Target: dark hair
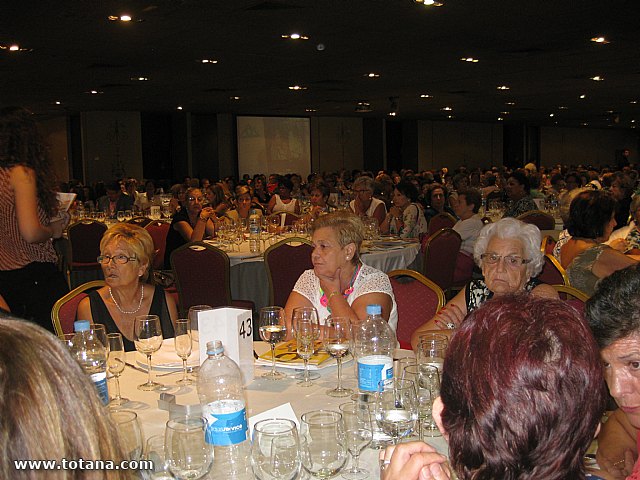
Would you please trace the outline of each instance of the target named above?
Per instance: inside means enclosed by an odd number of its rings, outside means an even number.
[[[600,281],[594,294],[586,303],[585,316],[591,327],[593,333],[600,348],[604,348],[618,340],[640,331],[640,297],[638,293],[640,289],[640,264],[636,264],[615,272]]]
[[[451,341],[445,358],[441,388],[443,425],[449,436],[450,460],[460,479],[532,479],[558,480],[584,478],[583,456],[590,445],[605,407],[606,390],[597,345],[586,323],[578,312],[562,301],[521,294],[502,296],[489,301],[469,315]]]
[[[117,180],[113,180],[109,182],[105,185],[106,190],[109,190],[117,192],[121,192],[121,186],[119,181]]]
[[[432,201],[432,195],[435,189],[440,189],[443,191],[445,200],[445,206],[448,199],[448,192],[447,190],[442,184],[433,182],[428,189],[427,200],[430,205]]]
[[[36,124],[30,111],[20,107],[5,107],[0,110],[0,167],[9,168],[17,165],[21,165],[32,169],[35,175],[38,204],[50,219],[58,212],[58,202],[55,192],[55,177],[45,147],[37,130]]]
[[[412,203],[417,201],[419,193],[417,187],[411,182],[407,180],[403,180],[396,184],[394,188],[399,191],[402,195],[406,196]]]
[[[289,190],[293,190],[293,184],[289,178],[283,176],[278,179],[278,188],[283,187]]]
[[[331,192],[329,188],[325,183],[321,182],[318,182],[311,184],[308,189],[310,194],[313,190],[317,190],[320,191],[323,198],[327,198],[329,197]]]
[[[519,170],[515,170],[509,175],[507,179],[512,178],[516,180],[520,185],[523,185],[525,191],[528,196],[531,188],[529,178],[525,173]]]
[[[477,213],[482,205],[482,198],[481,193],[476,189],[471,188],[467,189],[458,191],[458,196],[464,196],[466,201],[467,205],[472,204],[474,205],[473,209],[473,213]]]
[[[569,171],[564,177],[565,183],[567,183],[569,178],[572,177],[576,179],[576,183],[578,188],[582,186],[583,186],[583,184],[582,177],[575,171]]]
[[[567,225],[567,230],[571,236],[586,238],[591,239],[595,239],[603,236],[605,227],[610,220],[615,211],[617,203],[610,193],[602,190],[589,190],[579,193],[572,201],[570,207]]]

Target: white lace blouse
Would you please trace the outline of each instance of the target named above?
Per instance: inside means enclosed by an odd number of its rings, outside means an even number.
[[[363,264],[355,280],[353,292],[346,299],[350,306],[357,298],[368,293],[383,293],[389,295],[392,300],[392,308],[388,322],[393,331],[396,331],[398,318],[397,313],[397,307],[389,278],[385,273],[367,265]],[[299,278],[294,286],[293,290],[308,299],[317,310],[321,324],[326,317],[330,316],[328,309],[320,303],[321,296],[320,289],[320,281],[315,274],[313,269],[304,272]]]

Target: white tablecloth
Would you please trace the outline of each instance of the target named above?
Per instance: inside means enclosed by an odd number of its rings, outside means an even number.
[[[321,378],[315,381],[315,386],[304,388],[298,387],[295,379],[290,377],[278,382],[266,380],[260,377],[269,367],[256,366],[255,380],[246,387],[247,415],[252,416],[286,403],[290,402],[298,418],[308,411],[320,409],[338,410],[341,403],[349,402],[350,398],[334,398],[326,395],[325,391],[336,387],[337,371],[335,366],[320,370]],[[142,392],[136,386],[146,381],[146,374],[127,367],[120,378],[122,395],[131,400],[123,408],[134,410],[142,422],[145,438],[164,433],[164,428],[169,416],[168,412],[158,408],[159,392]],[[184,405],[199,404],[195,386],[182,387],[169,392],[175,395],[177,404]],[[378,450],[366,449],[361,456],[361,465],[372,473],[371,478],[379,479]],[[356,389],[356,383],[353,365],[351,362],[343,367],[343,383],[345,387]],[[170,375],[157,378],[158,381],[166,385],[173,385],[182,376],[181,371]],[[439,451],[446,454],[447,446],[442,437],[435,437],[430,443]],[[254,342],[255,349],[260,354],[268,350],[268,344],[261,342]],[[127,356],[127,361],[135,364],[135,352],[129,352]],[[397,355],[401,357],[410,354],[406,351],[398,351]],[[293,375],[295,371],[282,369],[281,371]],[[110,380],[109,387],[113,393],[113,384]]]

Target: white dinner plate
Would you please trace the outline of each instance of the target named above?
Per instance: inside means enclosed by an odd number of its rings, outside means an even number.
[[[170,338],[168,339],[164,339],[162,347],[152,355],[151,362],[153,370],[164,370],[169,371],[182,369],[182,361],[175,352],[174,338]],[[199,365],[199,358],[198,347],[195,343],[191,354],[187,360],[187,365],[190,367],[195,367]],[[136,363],[146,370],[147,368],[147,359],[146,355],[136,351]]]

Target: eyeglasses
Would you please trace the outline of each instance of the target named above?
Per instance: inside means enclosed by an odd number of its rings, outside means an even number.
[[[206,200],[205,199],[204,197],[196,197],[191,196],[187,197],[187,199],[189,202],[193,202],[197,201],[200,203],[201,203]]]
[[[137,257],[129,257],[123,254],[113,256],[105,255],[101,255],[97,257],[97,262],[103,265],[107,265],[113,260],[117,264],[123,265],[131,261],[138,261]]]
[[[515,269],[519,268],[521,265],[529,263],[532,260],[528,259],[523,259],[522,257],[511,255],[503,256],[492,253],[485,253],[480,255],[480,258],[486,263],[490,265],[494,265],[498,263],[502,258],[506,266],[510,268]]]
[[[361,193],[371,193],[371,191],[367,189],[362,189],[364,190],[354,190],[354,192],[358,194]]]

